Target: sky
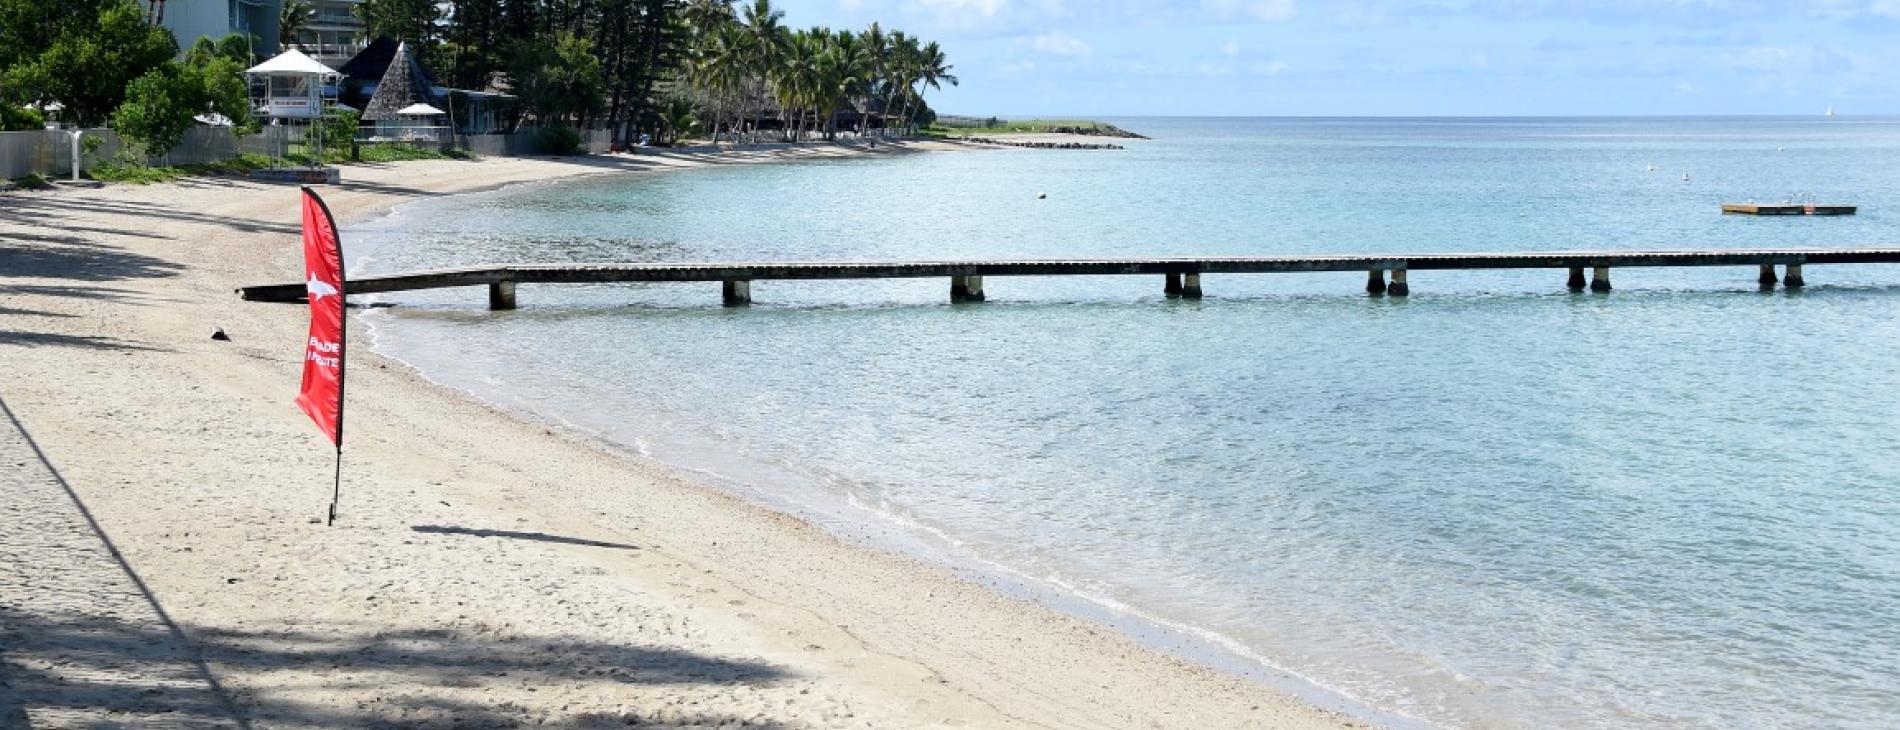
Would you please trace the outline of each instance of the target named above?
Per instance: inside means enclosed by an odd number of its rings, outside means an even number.
[[[1900,114],[1900,7],[1900,0],[1338,0],[775,0],[789,26],[863,27],[873,21],[941,43],[961,83],[927,96],[940,113],[979,116],[1330,116],[1819,115],[1832,105],[1841,116]]]

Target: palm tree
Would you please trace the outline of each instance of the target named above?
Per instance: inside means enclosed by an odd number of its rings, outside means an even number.
[[[757,88],[764,92],[768,85],[768,77],[778,63],[786,42],[787,33],[781,23],[784,13],[772,7],[771,0],[753,0],[752,4],[743,7],[742,20],[748,39],[748,63],[750,75],[757,83]]]
[[[859,134],[863,135],[868,129],[870,109],[874,105],[876,84],[882,79],[889,56],[889,40],[878,23],[873,22],[861,37],[867,64],[863,86],[863,113],[860,118]],[[884,110],[880,110],[880,114],[887,114]]]
[[[884,118],[883,132],[888,136],[892,127],[894,116],[893,109],[897,105],[901,92],[906,85],[908,58],[908,50],[915,47],[916,41],[903,31],[893,31],[888,37],[888,41],[885,47],[881,66],[882,78],[885,88],[885,100],[881,107]]]
[[[937,42],[933,41],[924,46],[919,57],[918,76],[923,85],[918,91],[919,112],[923,112],[922,94],[925,89],[941,89],[940,82],[946,82],[953,86],[958,86],[958,78],[949,72],[955,67],[947,64],[947,59]]]
[[[732,0],[688,0],[683,11],[683,15],[691,31],[694,45],[698,46],[721,29],[735,20],[732,4]]]
[[[286,0],[281,7],[280,15],[279,36],[280,46],[286,48],[300,48],[299,35],[313,17],[314,9],[307,0]]]
[[[900,123],[908,127],[910,118],[910,108],[913,95],[913,87],[921,77],[922,53],[918,39],[899,32],[892,35],[892,54],[891,69],[892,89],[890,94],[903,96],[903,104],[899,118]]]
[[[670,144],[676,144],[681,141],[697,122],[694,105],[691,99],[684,97],[675,97],[661,111],[661,120],[664,127],[670,135]]]
[[[779,105],[781,118],[785,123],[785,139],[795,142],[804,122],[804,110],[813,95],[815,71],[821,49],[813,32],[797,32],[789,35],[768,80],[773,94]]]
[[[848,101],[856,98],[866,84],[870,64],[866,50],[858,34],[848,31],[842,31],[830,36],[827,45],[827,51],[819,66],[819,103],[827,139],[835,139],[837,109]]]
[[[714,100],[713,142],[717,143],[720,129],[723,125],[726,105],[735,96],[743,98],[743,92],[749,72],[748,64],[749,48],[745,30],[733,23],[727,23],[718,27],[705,41],[696,57],[692,71],[696,83],[709,92]]]

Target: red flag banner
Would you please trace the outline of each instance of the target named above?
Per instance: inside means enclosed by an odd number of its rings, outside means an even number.
[[[310,321],[300,393],[295,401],[340,450],[342,443],[342,417],[345,333],[344,327],[345,287],[343,259],[334,221],[326,205],[309,187],[302,189],[302,231]]]

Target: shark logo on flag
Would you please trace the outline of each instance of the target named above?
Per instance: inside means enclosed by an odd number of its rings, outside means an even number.
[[[337,288],[319,279],[312,273],[306,284],[308,296],[312,301],[320,299],[326,296],[335,296],[339,293]]]

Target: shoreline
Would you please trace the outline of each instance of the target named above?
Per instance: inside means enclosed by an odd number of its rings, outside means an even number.
[[[370,351],[378,358],[401,365],[416,378],[455,397],[466,398],[498,412],[628,459],[649,464],[757,506],[806,522],[847,544],[922,562],[1009,597],[1112,629],[1141,647],[1265,687],[1316,708],[1379,727],[1401,730],[1421,730],[1434,726],[1422,719],[1370,706],[1343,691],[1283,667],[1229,635],[1149,613],[1140,608],[1038,577],[961,548],[955,536],[941,529],[914,524],[906,515],[888,512],[850,498],[835,504],[819,504],[819,500],[800,501],[747,485],[758,477],[754,468],[747,466],[748,477],[731,476],[651,453],[641,445],[620,441],[605,432],[518,404],[513,405],[431,376],[422,366],[379,348],[383,336],[381,300],[362,305]],[[388,209],[339,224],[347,242],[351,227],[382,224],[419,201],[406,201]],[[578,177],[518,182],[461,192],[454,195],[501,194],[522,187],[563,184]],[[987,150],[993,146],[979,140],[955,140],[951,143]]]
[[[174,624],[242,723],[271,727],[481,720],[570,724],[755,722],[790,727],[1337,727],[1355,724],[1268,688],[1161,654],[1120,635],[906,557],[852,544],[797,518],[536,425],[372,355],[354,361],[341,522],[334,530],[308,524],[328,500],[329,447],[290,405],[304,309],[237,302],[232,287],[296,274],[294,187],[200,177],[141,189],[124,186],[0,197],[0,236],[25,243],[19,252],[0,252],[0,305],[11,322],[0,333],[0,350],[16,374],[3,397],[50,472],[71,487],[151,594],[157,620],[132,608],[103,619],[82,606],[24,607],[34,637],[86,625],[138,637],[158,623]],[[345,185],[322,189],[344,225],[385,214],[403,200],[604,172],[658,171],[696,163],[689,154],[598,159],[508,159],[345,167]],[[167,690],[126,698],[133,683],[67,688],[104,707],[215,721],[216,705],[166,705]],[[718,164],[854,153],[828,148],[777,153],[720,153]],[[60,652],[8,645],[9,663]],[[134,676],[149,676],[138,651],[126,651]],[[66,551],[27,556],[57,563]],[[234,341],[208,340],[215,325]]]

